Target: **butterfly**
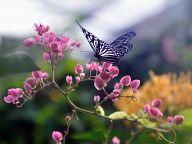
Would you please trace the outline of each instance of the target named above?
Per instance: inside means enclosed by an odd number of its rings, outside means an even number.
[[[122,35],[116,39],[111,43],[109,44],[102,40],[101,40],[94,35],[90,32],[81,26],[79,22],[76,19],[77,23],[81,29],[90,45],[92,48],[94,52],[94,56],[98,59],[98,61],[106,62],[115,64],[119,62],[123,57],[124,55],[130,51],[133,47],[133,46],[130,42],[136,35],[136,33],[134,32],[130,32],[123,35]]]

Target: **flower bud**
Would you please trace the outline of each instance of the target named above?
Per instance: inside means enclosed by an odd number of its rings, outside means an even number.
[[[116,66],[111,66],[109,70],[110,76],[113,78],[117,76],[118,76],[119,72],[119,68]]]
[[[77,85],[80,81],[80,77],[78,75],[77,77],[75,77]]]
[[[70,84],[72,83],[72,76],[68,76],[70,75],[66,76],[66,82]]]
[[[161,107],[162,104],[162,100],[160,99],[156,99],[152,101],[152,106],[157,108]]]
[[[125,75],[127,76],[122,77],[120,81],[121,84],[125,86],[129,86],[131,82],[131,77],[129,75]]]
[[[43,60],[46,62],[50,62],[51,60],[50,61],[50,56],[48,52],[44,52],[42,58],[43,56]]]
[[[69,115],[68,114],[65,118],[65,119],[68,125],[71,121],[71,116]]]
[[[145,104],[144,107],[144,111],[145,113],[149,113],[150,107],[150,105],[149,104]]]
[[[35,43],[35,42],[34,38],[28,38],[24,40],[23,43],[25,46],[29,47],[33,47]]]
[[[140,80],[133,80],[132,82],[131,80],[130,86],[133,90],[137,90],[140,84]]]
[[[120,144],[120,139],[116,136],[112,138],[112,144]]]
[[[174,121],[174,120],[173,116],[168,116],[166,122],[167,120],[167,124],[170,126],[172,126],[172,125]]]
[[[163,116],[163,114],[159,109],[154,107],[150,107],[149,112],[148,113],[151,118],[155,118],[156,119],[162,116]]]
[[[100,77],[96,77],[94,80],[94,85],[97,90],[101,90],[102,89],[107,85]]]
[[[98,95],[93,97],[95,98],[94,99],[95,103],[99,103],[100,99],[100,96]]]
[[[109,72],[104,71],[103,70],[100,74],[101,79],[105,81],[105,82],[109,82],[110,80],[110,76]]]
[[[57,131],[53,131],[52,133],[52,137],[54,141],[58,143],[62,140],[63,136],[61,132]]]
[[[103,62],[102,66],[103,68],[108,70],[108,68],[109,70],[112,65],[111,63]]]
[[[84,71],[82,65],[78,64],[77,64],[75,68],[75,73],[78,74],[83,72]]]
[[[184,120],[184,116],[180,115],[176,115],[175,117],[174,115],[174,121],[177,126],[181,125],[182,124]]]

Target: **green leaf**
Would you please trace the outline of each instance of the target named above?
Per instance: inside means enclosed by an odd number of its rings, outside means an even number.
[[[30,72],[35,70],[39,70],[38,66],[37,66],[31,58],[25,53],[21,52],[16,52],[18,53],[13,53],[0,57],[0,69],[1,67],[0,73],[0,77],[7,76],[9,75],[22,73],[26,72]]]
[[[118,111],[116,112],[115,112],[109,115],[109,119],[110,118],[115,120],[116,119],[124,119],[128,116],[126,112],[122,111]]]
[[[100,106],[98,106],[96,110],[96,113],[101,115],[104,116],[105,116],[105,112],[103,108]]]

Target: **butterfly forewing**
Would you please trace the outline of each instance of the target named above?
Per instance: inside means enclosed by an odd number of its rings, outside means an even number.
[[[104,44],[100,41],[102,40],[98,40],[100,39],[98,38],[90,32],[88,31],[80,25],[78,21],[77,22],[78,24],[85,36],[90,45],[95,52],[99,51],[100,47]]]

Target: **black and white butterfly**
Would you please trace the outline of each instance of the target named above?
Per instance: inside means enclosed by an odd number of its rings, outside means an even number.
[[[113,63],[117,63],[122,59],[125,54],[133,48],[133,46],[130,42],[136,35],[136,33],[134,32],[130,32],[123,35],[114,40],[113,42],[109,44],[102,40],[101,40],[91,33],[81,26],[78,21],[77,22],[79,26],[83,32],[90,45],[95,53],[94,54],[94,55],[98,60],[99,61]]]

